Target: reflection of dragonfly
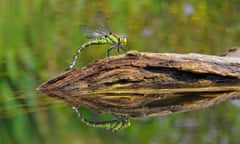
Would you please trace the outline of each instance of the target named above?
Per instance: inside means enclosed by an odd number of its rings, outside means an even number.
[[[77,107],[74,106],[72,107],[74,111],[75,111],[82,122],[89,126],[100,128],[104,128],[112,131],[113,132],[117,132],[123,129],[124,128],[125,128],[131,125],[129,118],[127,116],[119,115],[121,116],[115,115],[113,115],[117,118],[112,120],[100,122],[93,122],[86,119],[81,115],[77,108]]]
[[[117,53],[121,50],[125,51],[124,45],[125,46],[127,42],[127,38],[123,35],[119,35],[111,32],[107,24],[104,16],[102,12],[98,11],[95,16],[96,23],[100,28],[96,30],[93,30],[89,27],[85,25],[81,25],[80,27],[85,34],[87,39],[91,40],[87,42],[82,45],[82,46],[78,48],[73,58],[72,62],[69,69],[73,69],[75,66],[77,58],[79,54],[83,49],[92,45],[102,45],[107,44],[112,46],[106,50],[106,57],[109,57],[109,54],[112,49],[116,49]],[[77,114],[82,122],[89,126],[108,129],[114,132],[116,132],[126,127],[130,126],[130,122],[127,116],[119,115],[115,115],[116,119],[107,121],[99,122],[92,122],[84,118],[80,113],[77,108],[78,107],[73,106],[73,109]]]
[[[122,35],[117,35],[119,34],[112,33],[107,24],[103,13],[99,11],[98,11],[95,16],[95,21],[96,23],[100,28],[96,30],[92,30],[91,28],[86,25],[81,25],[80,27],[82,31],[86,34],[86,38],[90,40],[78,48],[74,56],[73,57],[72,64],[71,62],[70,69],[71,69],[75,67],[76,61],[79,54],[83,49],[92,45],[103,45],[105,44],[112,45],[111,47],[107,49],[106,53],[106,57],[109,57],[109,54],[112,49],[116,49],[118,54],[120,50],[120,49],[124,51],[125,51],[124,45],[126,45],[127,41],[127,40],[126,36]]]

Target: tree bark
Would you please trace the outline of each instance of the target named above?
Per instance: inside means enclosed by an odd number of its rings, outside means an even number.
[[[124,114],[134,118],[140,118],[144,116],[148,116],[165,115],[178,112],[190,111],[208,107],[231,98],[240,97],[240,59],[237,54],[235,57],[225,57],[196,54],[152,53],[131,51],[123,55],[115,56],[105,59],[97,60],[82,68],[78,68],[67,71],[38,86],[38,90],[47,95],[63,101],[74,106],[84,106],[92,109],[97,112],[102,113]]]

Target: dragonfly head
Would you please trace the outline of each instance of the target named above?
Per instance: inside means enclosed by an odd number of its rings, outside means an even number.
[[[122,45],[126,45],[127,43],[127,35],[120,35],[120,44]]]

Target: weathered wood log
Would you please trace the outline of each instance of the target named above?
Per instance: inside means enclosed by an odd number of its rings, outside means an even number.
[[[196,110],[210,106],[234,97],[240,97],[240,59],[239,55],[233,55],[236,57],[222,57],[197,54],[149,53],[131,51],[123,55],[115,56],[105,59],[95,61],[85,67],[70,70],[53,78],[39,86],[38,90],[47,95],[63,101],[73,106],[85,106],[97,112],[102,113],[124,114],[134,118],[139,118],[146,116],[166,115],[172,113]]]

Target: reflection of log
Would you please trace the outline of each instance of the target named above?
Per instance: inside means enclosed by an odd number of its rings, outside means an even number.
[[[167,53],[163,54],[153,53],[140,53],[135,51],[131,51],[124,55],[117,56],[102,60],[98,60],[81,69],[74,69],[61,74],[39,86],[38,90],[49,96],[62,100],[69,104],[76,106],[83,106],[88,107],[97,112],[102,112],[118,114],[125,114],[135,118],[140,118],[144,116],[166,115],[171,113],[195,110],[210,106],[234,97],[240,97],[240,58],[211,56],[196,54],[173,54]]]

